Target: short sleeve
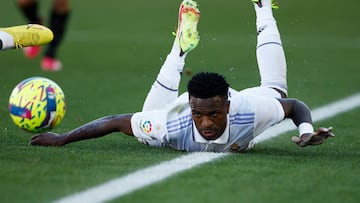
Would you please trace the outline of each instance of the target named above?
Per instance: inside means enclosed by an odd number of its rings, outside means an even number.
[[[258,97],[254,97],[254,100],[251,102],[254,102],[256,107],[255,114],[254,135],[257,136],[268,128],[280,122],[284,119],[285,114],[283,108],[281,104],[278,100],[274,98],[264,97],[260,97],[256,96]]]

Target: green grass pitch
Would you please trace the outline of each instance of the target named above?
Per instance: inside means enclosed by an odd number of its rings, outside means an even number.
[[[34,76],[47,77],[57,82],[65,92],[68,109],[64,121],[53,131],[63,132],[105,115],[138,111],[152,82],[170,49],[173,39],[171,33],[176,27],[179,1],[160,0],[156,1],[135,0],[127,2],[112,0],[102,2],[91,0],[87,1],[71,1],[72,11],[67,34],[58,54],[65,68],[59,73],[47,73],[40,70],[40,57],[30,61],[24,58],[20,50],[0,51],[0,202],[50,202],[132,172],[186,154],[169,149],[152,148],[138,143],[135,139],[119,134],[113,134],[103,138],[75,143],[59,148],[29,146],[28,142],[32,135],[21,130],[12,123],[7,110],[9,96],[14,86],[23,79]],[[242,154],[234,154],[171,177],[165,180],[111,201],[116,202],[192,202],[196,203],[235,202],[284,202],[355,203],[360,202],[360,145],[359,108],[317,123],[316,126],[333,126],[337,137],[318,147],[298,148],[289,139],[296,131],[291,132],[257,145],[252,151]],[[312,109],[360,92],[360,49],[359,2],[354,0],[334,1],[301,1],[279,0],[280,9],[274,12],[281,32],[288,65],[288,80],[290,97],[297,97],[306,102]],[[239,89],[259,84],[255,53],[255,15],[250,1],[200,1],[201,17],[199,28],[201,36],[200,46],[188,55],[185,69],[194,72],[205,70],[220,72],[226,76],[232,87]],[[0,12],[1,26],[25,24],[13,1],[3,1]],[[42,13],[47,16],[51,1],[40,1]],[[189,76],[183,76],[182,91]]]

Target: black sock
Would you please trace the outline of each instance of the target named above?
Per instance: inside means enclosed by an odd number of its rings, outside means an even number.
[[[41,19],[41,18],[38,14],[38,2],[36,2],[32,5],[31,5],[24,7],[20,7],[20,8],[22,12],[29,22],[30,23],[42,24]]]
[[[56,11],[52,10],[51,13],[49,25],[49,28],[53,31],[54,35],[54,37],[53,41],[51,41],[47,48],[46,53],[45,51],[45,56],[52,57],[50,58],[55,58],[56,52],[57,49],[64,36],[66,27],[70,13],[70,12],[60,14],[55,12]]]

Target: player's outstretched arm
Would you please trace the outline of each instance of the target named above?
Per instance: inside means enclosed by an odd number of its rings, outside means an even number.
[[[303,147],[311,145],[318,145],[324,143],[328,137],[336,137],[332,132],[332,127],[327,128],[323,127],[319,128],[315,133],[312,125],[312,120],[310,111],[307,105],[303,102],[296,99],[279,99],[279,100],[283,107],[285,114],[285,118],[289,118],[293,120],[294,124],[299,128],[299,136],[292,137],[292,141],[299,146]]]
[[[295,125],[298,126],[302,123],[308,123],[312,125],[312,119],[311,115],[310,110],[307,105],[303,102],[297,99],[291,98],[286,98],[284,99],[278,99],[282,105],[285,114],[285,118],[289,118],[292,119]]]
[[[117,115],[107,116],[90,122],[81,126],[80,127],[66,133],[61,134],[51,133],[53,132],[42,133],[34,136],[30,141],[30,145],[55,146],[61,146],[77,141],[101,137],[114,132],[122,132],[128,135],[133,135],[131,127],[131,120],[132,114],[121,114]]]

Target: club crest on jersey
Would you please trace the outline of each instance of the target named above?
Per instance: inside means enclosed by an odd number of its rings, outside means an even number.
[[[153,126],[151,122],[152,121],[147,120],[145,121],[143,121],[141,125],[141,129],[144,133],[149,134],[153,131]]]

